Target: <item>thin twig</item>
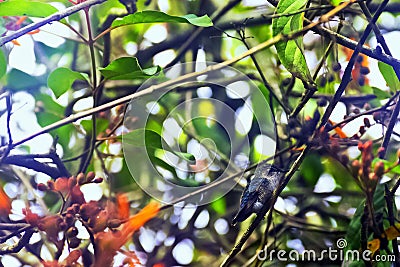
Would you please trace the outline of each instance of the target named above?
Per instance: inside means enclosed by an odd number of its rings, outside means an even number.
[[[332,130],[355,119],[363,116],[372,114],[379,111],[383,111],[385,110],[392,105],[392,101],[396,98],[398,94],[396,94],[384,105],[383,106],[368,110],[364,112],[359,113],[349,117],[329,127],[329,130]]]
[[[291,146],[289,147],[284,149],[276,153],[272,156],[266,159],[259,163],[256,163],[250,166],[244,170],[233,174],[224,178],[222,178],[212,183],[208,184],[181,197],[172,201],[168,204],[164,205],[159,209],[162,210],[172,207],[176,204],[192,197],[199,194],[206,192],[210,189],[214,187],[216,187],[230,180],[240,176],[241,175],[247,171],[249,171],[257,167],[259,165],[257,164],[262,164],[271,160],[285,153],[294,147],[295,146]]]
[[[15,253],[19,252],[24,246],[28,244],[30,239],[34,232],[34,230],[30,229],[28,229],[20,240],[15,244],[9,247],[3,248],[0,249],[0,255]]]
[[[394,206],[393,200],[394,198],[394,196],[389,189],[386,183],[385,186],[385,198],[387,206],[388,215],[388,219],[391,227],[395,225],[395,214],[393,210]],[[394,253],[395,257],[396,266],[399,266],[400,262],[398,261],[400,260],[399,256],[399,250],[397,240],[397,238],[396,238],[392,240],[393,255]]]
[[[332,100],[329,104],[321,120],[319,128],[323,126],[328,122],[329,118],[340,99],[344,91],[351,80],[351,73],[354,65],[362,47],[364,44],[372,29],[372,24],[376,22],[389,0],[384,0],[366,28],[364,32],[356,46],[345,70],[343,75],[342,80]]]
[[[9,239],[20,234],[21,233],[25,231],[27,231],[27,230],[32,228],[32,226],[28,224],[28,225],[25,226],[20,228],[13,231],[8,235],[0,237],[0,243],[3,243]]]
[[[249,227],[243,235],[240,240],[235,246],[220,266],[222,267],[229,266],[230,263],[239,252],[244,244],[248,239],[253,232],[261,222],[264,218],[267,211],[272,212],[271,206],[272,208],[276,200],[279,195],[283,190],[286,186],[299,167],[305,156],[311,148],[307,145],[306,147],[291,167],[288,173],[284,177],[282,182],[279,187],[274,194],[273,200],[270,206],[266,205],[263,206],[261,211],[256,217]]]
[[[89,15],[89,9],[84,9],[88,33],[88,44],[90,52],[92,72],[93,104],[93,109],[98,105],[98,101],[99,89],[97,86],[97,76],[96,61],[94,47],[94,42],[92,32],[91,23]],[[90,139],[86,142],[90,142],[89,146],[89,150],[85,157],[82,158],[81,165],[79,169],[78,173],[85,172],[91,161],[94,152],[97,134],[97,126],[96,115],[95,112],[92,116],[92,130]]]
[[[191,45],[200,35],[204,30],[206,28],[200,27],[195,30],[190,34],[188,39],[181,45],[177,54],[175,58],[169,63],[167,65],[165,68],[168,68],[176,64],[191,46]],[[230,0],[227,5],[218,10],[213,14],[211,16],[213,23],[215,23],[232,8],[241,2],[240,0]]]
[[[120,98],[100,106],[75,114],[44,127],[39,131],[19,141],[13,143],[13,147],[15,147],[38,136],[87,116],[106,110],[121,104],[125,103],[142,96],[147,95],[159,90],[165,90],[169,87],[176,84],[198,76],[222,69],[235,63],[250,55],[260,51],[273,45],[280,41],[285,41],[297,38],[298,36],[320,24],[329,21],[329,17],[325,16],[323,18],[299,30],[287,35],[279,34],[256,46],[233,58],[217,64],[208,67],[201,71],[186,74],[174,79],[155,85],[149,87],[143,90]],[[400,62],[394,61],[390,61],[391,65],[395,66],[399,63],[400,67]],[[336,14],[332,12],[328,15],[333,16]],[[338,12],[342,9],[337,9],[334,11]]]
[[[8,142],[7,147],[4,152],[0,159],[0,163],[1,162],[3,161],[5,157],[7,157],[12,148],[12,143],[13,143],[10,125],[11,116],[12,112],[12,108],[11,97],[9,93],[7,91],[7,95],[5,96],[6,100],[6,106],[7,114],[6,123],[8,138]]]
[[[400,97],[397,97],[397,102],[395,107],[390,118],[389,125],[388,123],[387,129],[385,133],[384,139],[382,143],[381,147],[384,148],[384,154],[386,154],[386,153],[392,133],[393,133],[394,127],[398,119],[398,118],[400,111]]]
[[[365,3],[364,2],[360,2],[359,4],[370,23],[371,24],[375,34],[378,41],[381,45],[385,53],[391,56],[393,55],[390,51],[389,47],[388,47],[384,38],[375,22],[372,21],[372,18],[370,13]],[[391,116],[390,121],[381,146],[383,148],[385,148],[383,152],[383,158],[385,157],[391,136],[393,132],[393,129],[398,117],[400,110],[400,99],[398,99],[397,102],[396,106]],[[393,68],[394,72],[395,72],[398,79],[400,80],[400,69],[398,68]],[[398,251],[397,249],[397,253],[398,255]]]
[[[0,47],[9,42],[19,37],[39,28],[47,24],[55,21],[59,21],[64,18],[81,10],[89,7],[95,5],[105,2],[107,0],[89,0],[73,6],[64,10],[51,15],[35,23],[32,23],[20,29],[9,35],[0,38]]]

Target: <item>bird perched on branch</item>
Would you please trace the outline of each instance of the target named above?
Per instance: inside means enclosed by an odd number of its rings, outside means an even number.
[[[260,212],[263,206],[271,204],[272,197],[275,190],[278,186],[280,179],[284,175],[285,171],[278,168],[272,165],[268,164],[260,164],[257,168],[251,181],[248,181],[247,185],[242,194],[241,199],[240,207],[238,212],[232,221],[232,225],[234,225],[238,222],[241,222],[247,219],[252,213],[256,213]]]

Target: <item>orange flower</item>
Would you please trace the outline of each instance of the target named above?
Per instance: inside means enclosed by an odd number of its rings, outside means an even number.
[[[68,190],[69,189],[68,186],[68,178],[66,177],[62,177],[58,178],[54,183],[54,186],[55,190],[62,192],[64,192]]]
[[[149,220],[157,215],[160,207],[158,202],[153,202],[151,203],[150,203],[145,207],[138,213],[132,216],[127,223],[124,224],[122,231],[124,235],[129,235],[129,237]]]
[[[11,208],[11,201],[7,195],[4,191],[2,187],[0,187],[0,216],[7,216],[10,214]]]
[[[367,86],[369,83],[369,79],[362,72],[362,68],[368,68],[369,66],[368,58],[367,56],[363,54],[359,54],[352,71],[352,77],[354,81],[358,82],[363,81]],[[346,56],[347,61],[349,61],[354,51],[353,50],[346,47],[342,47],[343,52]],[[355,40],[355,37],[350,39]]]
[[[336,127],[334,130],[337,135],[341,138],[343,139],[348,137],[347,136],[343,131],[341,127]],[[330,119],[329,121],[333,126],[334,124]]]
[[[148,221],[153,218],[158,214],[160,208],[159,203],[153,202],[155,203],[150,203],[139,212],[131,217],[127,222],[123,225],[121,230],[104,232],[101,232],[95,235],[96,252],[95,253],[95,262],[94,266],[101,266],[97,264],[101,264],[103,266],[111,266],[115,255],[118,250],[129,240],[135,231],[136,231]]]
[[[124,219],[128,219],[129,217],[129,202],[127,196],[123,194],[118,194],[117,197],[117,201],[118,217],[123,220]]]

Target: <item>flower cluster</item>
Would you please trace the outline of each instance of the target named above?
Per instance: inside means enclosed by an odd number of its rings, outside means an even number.
[[[351,168],[353,176],[357,178],[363,190],[369,193],[373,193],[375,190],[377,184],[382,177],[385,172],[385,169],[383,161],[377,161],[375,164],[373,170],[371,166],[375,156],[372,151],[373,147],[373,141],[368,141],[364,143],[360,142],[359,141],[358,148],[361,152],[361,161],[356,159],[351,164]],[[383,148],[380,148],[377,157],[381,153]]]
[[[103,179],[94,175],[93,171],[86,174],[81,173],[76,176],[66,177],[61,177],[53,181],[48,181],[47,184],[38,184],[38,190],[59,195],[62,205],[58,213],[41,216],[33,211],[30,207],[26,207],[23,211],[25,218],[21,222],[26,223],[29,228],[45,233],[47,241],[53,243],[57,250],[56,255],[52,261],[45,261],[40,259],[43,266],[49,267],[74,266],[81,266],[78,262],[82,258],[84,253],[89,253],[87,249],[88,245],[92,244],[93,250],[94,266],[112,266],[113,260],[118,251],[122,252],[126,257],[125,261],[130,266],[135,266],[141,263],[133,251],[123,251],[119,249],[129,241],[134,233],[149,220],[156,216],[159,210],[159,203],[150,203],[136,214],[131,216],[130,213],[130,204],[126,195],[122,194],[115,195],[115,199],[102,199],[98,201],[93,201],[86,202],[80,186],[91,183],[102,183]],[[64,260],[58,260],[66,246],[70,252]],[[90,236],[90,243],[78,234],[82,231],[86,231]],[[2,209],[5,212],[10,208]]]

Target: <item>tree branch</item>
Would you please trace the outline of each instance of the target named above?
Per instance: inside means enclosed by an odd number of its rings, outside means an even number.
[[[59,21],[64,18],[81,10],[89,7],[95,5],[105,2],[107,0],[89,0],[73,6],[64,10],[51,15],[35,23],[32,23],[14,32],[15,33],[0,38],[0,47],[9,42],[21,36],[39,28],[47,24],[55,21]]]

